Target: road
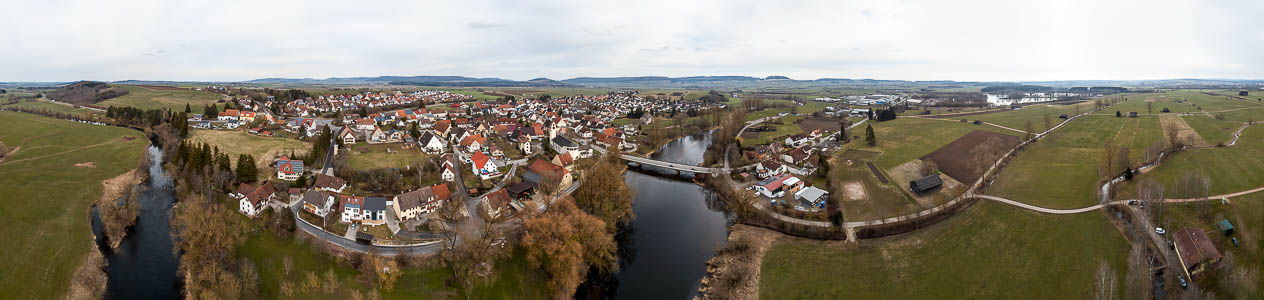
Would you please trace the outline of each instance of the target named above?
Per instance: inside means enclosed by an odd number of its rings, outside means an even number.
[[[430,254],[438,253],[441,249],[441,243],[436,241],[428,243],[408,246],[376,246],[364,245],[329,232],[319,228],[298,217],[301,205],[301,201],[296,201],[290,208],[295,218],[296,227],[312,235],[345,249],[362,253],[370,252],[370,249],[381,255],[388,256]]]

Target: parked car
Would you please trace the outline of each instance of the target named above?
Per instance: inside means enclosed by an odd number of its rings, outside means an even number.
[[[1188,284],[1188,283],[1184,277],[1182,276],[1184,275],[1178,275],[1178,279],[1181,287],[1183,289],[1187,288]]]
[[[1155,230],[1156,233],[1160,235],[1163,235],[1167,232],[1161,227],[1156,227]]]
[[[1128,203],[1128,205],[1132,205],[1135,206],[1140,204],[1140,201],[1138,200],[1129,200]]]
[[[1235,247],[1238,247],[1239,245],[1238,239],[1235,238],[1237,237],[1233,237],[1232,239],[1231,237],[1231,241]]]

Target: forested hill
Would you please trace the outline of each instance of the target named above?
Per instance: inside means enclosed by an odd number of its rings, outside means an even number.
[[[68,103],[84,105],[88,104],[92,104],[113,98],[125,95],[129,93],[126,89],[111,86],[103,82],[91,81],[82,81],[66,85],[56,90],[47,93],[46,96],[50,99]]]

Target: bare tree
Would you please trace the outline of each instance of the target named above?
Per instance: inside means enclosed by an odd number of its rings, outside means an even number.
[[[1139,201],[1149,203],[1149,208],[1152,212],[1151,215],[1155,218],[1157,223],[1161,224],[1163,200],[1166,189],[1164,185],[1153,178],[1142,180],[1136,187],[1136,194]]]
[[[1129,147],[1124,146],[1120,146],[1117,151],[1117,156],[1116,163],[1120,172],[1127,168],[1131,167],[1130,151]]]
[[[1052,118],[1050,114],[1047,113],[1043,115],[1043,118],[1045,126],[1045,130],[1048,130],[1052,128]]]
[[[1179,135],[1179,129],[1177,125],[1173,122],[1168,123],[1163,125],[1163,129],[1166,139],[1168,146],[1168,150],[1174,151],[1184,147],[1184,143],[1180,140]]]
[[[1148,114],[1153,114],[1152,107],[1153,109],[1153,103],[1151,102],[1146,102],[1146,107]]]
[[[1098,299],[1116,299],[1114,290],[1117,282],[1116,275],[1110,267],[1105,261],[1101,261],[1096,273],[1096,283],[1098,294]]]
[[[986,171],[998,160],[1003,156],[1008,149],[1005,149],[1000,139],[993,136],[969,151],[974,161],[975,171],[979,176],[983,176]]]
[[[1117,162],[1116,160],[1119,147],[1113,140],[1107,140],[1103,147],[1103,152],[1100,168],[1104,174],[1102,174],[1104,178],[1103,180],[1111,180],[1116,175],[1115,169]]]
[[[1031,120],[1027,120],[1025,126],[1025,136],[1024,140],[1031,140],[1033,137],[1033,131],[1034,131],[1032,122]]]

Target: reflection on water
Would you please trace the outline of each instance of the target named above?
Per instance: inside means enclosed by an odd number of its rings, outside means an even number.
[[[176,299],[180,297],[180,281],[177,275],[178,261],[173,251],[173,244],[169,219],[174,197],[171,179],[164,173],[161,162],[162,156],[160,148],[151,146],[148,151],[151,160],[150,177],[145,183],[148,188],[140,194],[140,210],[135,225],[129,231],[115,252],[110,249],[101,230],[102,224],[96,210],[93,211],[93,231],[97,238],[99,248],[106,258],[108,279],[106,299]]]

